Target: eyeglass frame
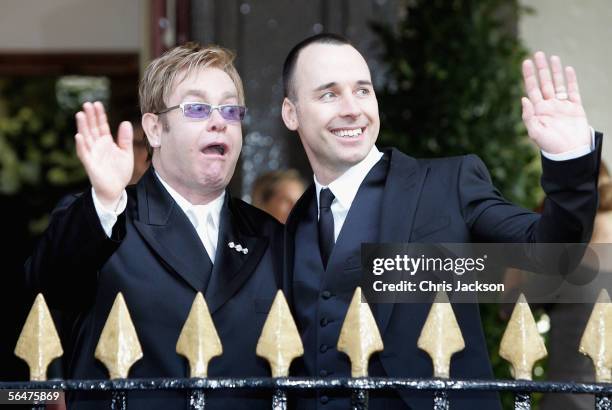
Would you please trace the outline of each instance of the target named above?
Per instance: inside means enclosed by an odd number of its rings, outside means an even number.
[[[207,120],[211,117],[214,110],[218,110],[222,118],[223,118],[227,121],[236,121],[241,122],[246,115],[247,111],[247,107],[243,105],[235,104],[227,104],[215,105],[207,103],[201,102],[197,102],[194,101],[190,102],[184,102],[155,113],[153,114],[158,115],[165,114],[173,110],[180,108],[182,113],[183,117],[195,120]],[[188,104],[195,104],[206,105],[210,107],[210,112],[208,116],[204,118],[190,117],[185,115],[185,111],[184,106]],[[233,120],[225,118],[222,113],[220,109],[224,107],[238,107],[244,109],[244,113],[241,119],[237,120]]]

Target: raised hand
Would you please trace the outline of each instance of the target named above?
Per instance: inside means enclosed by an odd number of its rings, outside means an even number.
[[[119,200],[132,175],[134,164],[132,140],[133,142],[133,131],[132,126],[129,122],[125,121],[120,124],[116,143],[113,139],[103,105],[99,102],[92,103],[86,102],[83,106],[83,111],[76,113],[77,131],[75,136],[77,155],[84,166],[90,181],[96,192],[96,196],[105,208],[114,209]]]
[[[568,152],[584,145],[590,145],[591,141],[590,130],[585,112],[582,106],[576,74],[572,67],[563,67],[558,56],[552,56],[550,60],[550,68],[545,54],[539,51],[534,54],[535,65],[531,58],[523,62],[522,69],[527,97],[522,97],[523,119],[529,135],[543,151],[553,154]]]

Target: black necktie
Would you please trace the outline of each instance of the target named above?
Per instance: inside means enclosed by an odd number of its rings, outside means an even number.
[[[333,248],[335,242],[334,239],[334,224],[333,215],[331,209],[331,205],[335,197],[329,188],[325,188],[320,191],[319,206],[319,220],[318,224],[319,236],[319,244],[322,261],[325,269],[326,268],[328,260]]]

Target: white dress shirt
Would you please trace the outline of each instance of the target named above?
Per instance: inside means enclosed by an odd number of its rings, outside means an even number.
[[[347,171],[327,186],[323,186],[317,179],[315,174],[314,179],[316,191],[317,208],[319,208],[320,191],[325,188],[329,188],[336,198],[332,201],[331,209],[334,221],[334,242],[338,237],[354,199],[361,184],[367,175],[377,162],[382,158],[383,154],[374,145],[368,154],[362,161],[348,169]],[[571,151],[557,154],[553,154],[542,151],[542,155],[551,160],[556,161],[561,161],[573,159],[586,155],[593,151],[595,147],[595,131],[591,126],[591,146],[587,145],[581,146]]]
[[[319,205],[320,191],[324,188],[329,188],[335,197],[331,207],[334,223],[334,241],[336,241],[349,211],[353,201],[361,184],[367,175],[374,166],[382,157],[383,153],[378,150],[375,145],[372,148],[366,157],[361,161],[347,170],[347,171],[327,186],[320,184],[314,175],[314,180],[316,189],[317,205]]]
[[[214,264],[216,251],[217,247],[220,222],[220,215],[225,196],[224,190],[221,195],[206,205],[193,205],[165,182],[156,171],[157,177],[164,187],[186,215],[196,231],[205,248],[212,263]],[[118,204],[114,210],[108,210],[101,204],[92,187],[92,194],[94,205],[102,226],[106,234],[110,237],[112,233],[112,229],[117,220],[118,215],[122,213],[125,209],[127,204],[127,196],[125,189]]]

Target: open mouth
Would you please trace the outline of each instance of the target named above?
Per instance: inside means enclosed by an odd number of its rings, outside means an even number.
[[[364,133],[366,127],[362,127],[360,128],[356,128],[346,129],[348,128],[340,129],[335,129],[331,130],[332,133],[338,137],[345,138],[354,138],[358,137]]]
[[[214,143],[209,145],[208,145],[202,149],[201,153],[208,155],[219,155],[223,156],[228,150],[228,148],[225,144],[219,143]]]

